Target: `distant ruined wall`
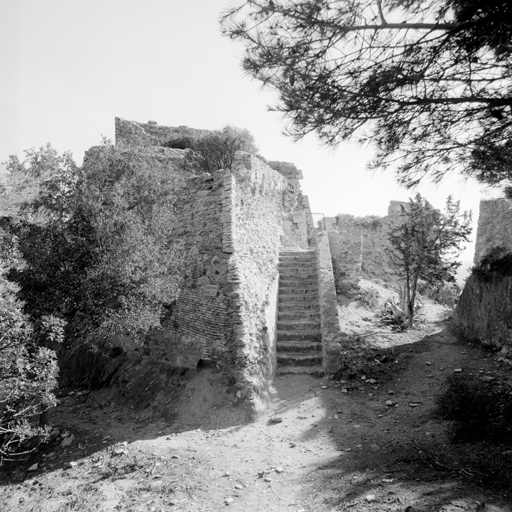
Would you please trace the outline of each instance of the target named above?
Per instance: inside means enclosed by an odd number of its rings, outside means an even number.
[[[494,247],[500,246],[505,247],[512,251],[512,202],[506,199],[497,199],[493,200],[484,200],[480,202],[480,212],[478,222],[475,250],[474,263],[478,264],[483,256],[489,252]]]
[[[390,226],[399,219],[402,211],[400,205],[407,204],[391,200],[388,211],[388,215],[384,217],[369,216],[360,218],[345,214],[340,215],[335,218],[330,217],[326,218],[326,224],[333,263],[335,277],[338,293],[349,291],[353,285],[361,278],[372,279],[379,279],[387,281],[396,281],[396,275],[391,264],[387,250],[389,246],[388,235]]]
[[[190,146],[186,146],[187,141],[197,139],[209,133],[207,130],[201,130],[190,128],[185,126],[175,127],[160,126],[155,122],[142,123],[131,121],[116,117],[115,120],[115,141],[117,146],[158,147],[166,147],[171,143],[175,143],[179,140],[185,144],[183,149]]]

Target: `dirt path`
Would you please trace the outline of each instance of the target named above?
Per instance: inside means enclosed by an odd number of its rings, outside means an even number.
[[[505,494],[476,485],[477,477],[471,469],[447,465],[441,455],[450,450],[446,434],[447,423],[433,418],[434,396],[447,376],[460,369],[463,374],[499,374],[495,361],[476,347],[461,344],[447,329],[393,352],[396,356],[374,381],[371,375],[357,375],[350,383],[304,376],[286,376],[278,378],[271,410],[255,423],[228,427],[191,429],[182,423],[173,425],[145,420],[130,411],[111,404],[101,408],[92,396],[74,394],[64,399],[52,420],[60,427],[60,436],[49,450],[27,463],[27,467],[37,462],[38,468],[29,472],[19,469],[0,489],[0,510],[11,511],[212,511],[223,510],[264,512],[277,511],[303,512],[352,511],[436,511],[451,512],[478,511],[510,512]]]

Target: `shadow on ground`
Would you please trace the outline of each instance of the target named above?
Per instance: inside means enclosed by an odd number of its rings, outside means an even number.
[[[452,424],[435,416],[435,396],[441,392],[447,377],[455,372],[467,375],[507,379],[510,373],[509,367],[499,367],[489,353],[476,346],[466,343],[445,326],[443,330],[414,343],[386,349],[354,348],[351,354],[355,361],[347,361],[343,369],[321,394],[326,413],[320,422],[303,436],[303,441],[327,433],[336,450],[334,458],[310,472],[307,483],[307,494],[315,488],[317,498],[310,502],[311,510],[368,511],[431,511],[458,512],[482,510],[509,511],[505,504],[512,502],[512,447],[477,443],[452,444],[450,436]]]

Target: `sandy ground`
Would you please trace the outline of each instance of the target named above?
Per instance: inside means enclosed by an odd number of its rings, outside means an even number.
[[[431,305],[433,312],[424,329],[402,336],[386,332],[379,342],[389,347],[394,343],[393,356],[378,373],[354,375],[350,382],[301,376],[282,376],[277,379],[271,407],[257,422],[247,424],[239,423],[236,414],[227,415],[221,427],[218,414],[201,410],[201,403],[192,400],[188,405],[195,414],[183,414],[173,422],[153,421],[129,408],[104,402],[93,394],[72,394],[64,397],[51,418],[59,432],[52,445],[22,464],[12,473],[4,473],[0,493],[0,511],[213,511],[224,510],[261,512],[394,511],[408,512],[431,511],[456,512],[475,511],[511,512],[512,492],[479,483],[478,475],[471,468],[451,466],[442,455],[450,450],[447,435],[448,423],[433,416],[434,399],[446,377],[457,370],[467,375],[486,375],[506,379],[511,372],[477,347],[465,344],[452,334],[443,318],[449,314],[448,310]],[[358,309],[362,319],[370,314],[355,304],[347,308]],[[368,324],[360,333],[372,329],[371,322],[361,320],[361,325]],[[207,373],[197,378],[207,387]],[[345,322],[359,323],[355,316]]]

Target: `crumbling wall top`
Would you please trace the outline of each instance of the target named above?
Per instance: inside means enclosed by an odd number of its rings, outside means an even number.
[[[147,147],[171,147],[180,149],[184,149],[191,146],[191,140],[195,140],[209,133],[207,130],[202,130],[191,128],[184,126],[175,127],[161,126],[154,121],[148,121],[148,123],[141,123],[134,121],[130,121],[117,117],[115,119],[115,139],[116,145]]]

